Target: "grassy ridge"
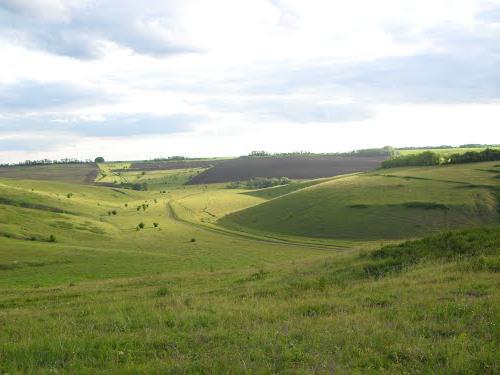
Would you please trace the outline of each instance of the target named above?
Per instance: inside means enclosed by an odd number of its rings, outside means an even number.
[[[356,175],[333,180],[285,195],[256,206],[230,214],[218,222],[224,226],[246,230],[275,232],[284,234],[346,239],[353,238],[373,239],[378,238],[392,239],[419,236],[441,229],[464,227],[473,225],[496,224],[498,218],[496,194],[500,181],[496,176],[500,169],[495,162],[470,164],[432,168],[414,168],[396,169],[389,174],[383,171],[368,174]]]

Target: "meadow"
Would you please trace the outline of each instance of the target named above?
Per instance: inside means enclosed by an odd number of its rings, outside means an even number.
[[[131,164],[101,164],[97,180],[120,178],[149,181],[146,191],[69,183],[53,178],[49,181],[0,178],[0,373],[59,373],[180,373],[499,373],[500,263],[499,201],[500,169],[498,162],[436,167],[395,168],[314,180],[296,180],[287,185],[258,190],[228,189],[226,184],[185,185],[188,173],[198,173],[196,169],[125,171]],[[75,179],[68,168],[66,179]]]

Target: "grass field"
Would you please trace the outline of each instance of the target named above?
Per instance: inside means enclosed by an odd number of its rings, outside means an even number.
[[[441,167],[395,169],[316,180],[296,181],[288,185],[259,190],[227,189],[225,184],[185,186],[181,177],[169,181],[171,171],[119,172],[133,181],[147,179],[154,188],[147,191],[72,184],[58,181],[0,179],[0,374],[99,373],[355,373],[499,373],[498,353],[500,309],[498,194],[500,167],[496,162]],[[433,236],[427,240],[396,245],[402,240],[449,228],[479,226],[494,227]],[[128,165],[100,165],[107,178]],[[175,170],[178,177],[187,171]],[[391,245],[378,250],[382,243]]]

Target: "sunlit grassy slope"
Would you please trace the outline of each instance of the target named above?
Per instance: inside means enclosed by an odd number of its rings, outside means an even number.
[[[104,163],[99,165],[101,173],[97,178],[95,182],[104,183],[113,183],[118,185],[122,183],[146,183],[149,189],[170,188],[168,187],[183,185],[187,183],[189,179],[205,170],[204,168],[192,168],[167,170],[133,171],[126,171],[122,170],[130,167],[130,163]]]
[[[414,237],[442,229],[493,224],[497,223],[498,212],[496,195],[500,186],[500,168],[497,162],[489,162],[440,167],[414,168],[383,170],[335,179],[287,194],[269,201],[231,214],[219,220],[220,224],[230,228],[295,235],[337,238],[389,239]]]
[[[137,192],[132,190],[72,185],[62,183],[21,180],[0,180],[0,264],[1,272],[0,285],[20,286],[49,285],[81,280],[133,276],[156,273],[206,271],[212,269],[233,268],[263,265],[288,259],[308,258],[322,255],[321,251],[296,247],[290,248],[276,244],[256,243],[236,238],[220,235],[181,223],[169,216],[166,203],[174,195],[182,196],[200,191],[201,187],[174,190],[168,194],[162,194],[158,191]],[[142,221],[146,227],[138,232],[136,226]],[[55,236],[57,242],[49,243],[50,235]],[[153,223],[158,223],[158,228],[154,228]]]

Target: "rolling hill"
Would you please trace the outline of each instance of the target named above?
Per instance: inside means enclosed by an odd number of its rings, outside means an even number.
[[[282,234],[345,239],[359,238],[370,239],[393,239],[422,236],[437,230],[494,224],[498,223],[497,194],[500,184],[500,168],[496,162],[488,162],[444,167],[410,168],[356,175],[331,180],[272,199],[264,203],[232,213],[220,219],[218,223],[228,228],[264,232],[273,232]]]

